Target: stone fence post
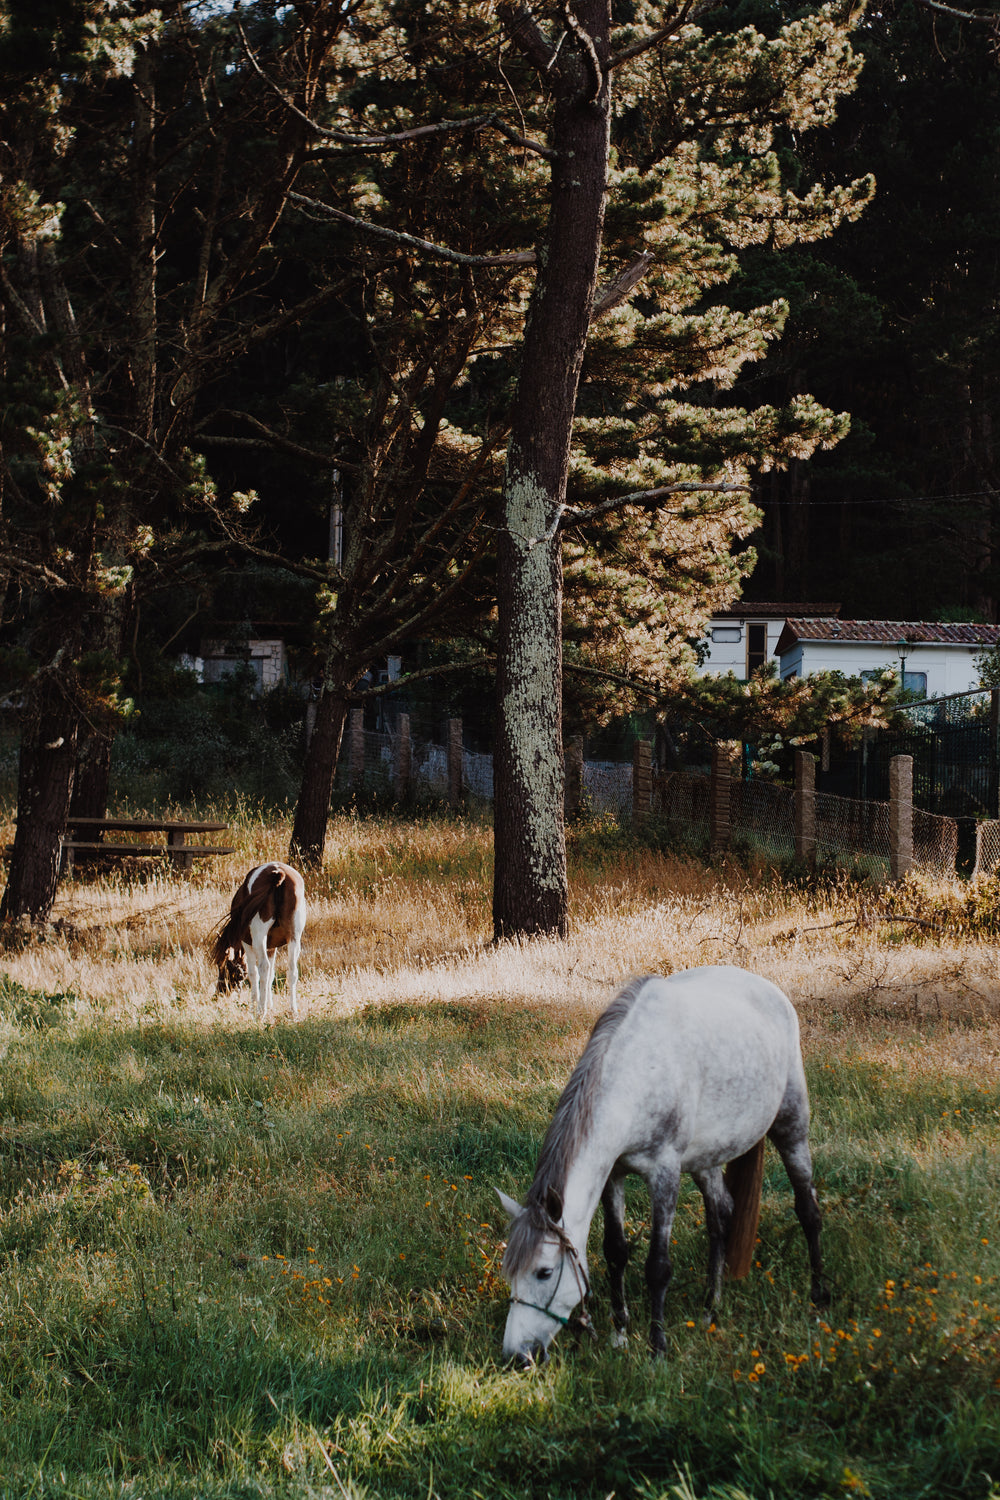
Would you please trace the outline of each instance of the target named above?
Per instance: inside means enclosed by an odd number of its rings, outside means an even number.
[[[909,755],[897,755],[890,758],[890,798],[889,811],[890,833],[890,877],[897,880],[905,876],[913,865],[913,757]]]
[[[794,835],[795,857],[797,862],[814,867],[816,862],[816,758],[814,754],[801,750],[796,750],[794,757],[795,790],[794,797]]]
[[[738,742],[719,741],[714,745],[712,754],[709,817],[710,850],[713,854],[729,848],[731,831],[731,785],[741,749]]]
[[[652,743],[647,740],[637,740],[634,747],[633,758],[632,803],[632,827],[637,830],[644,825],[650,814],[652,794]]]

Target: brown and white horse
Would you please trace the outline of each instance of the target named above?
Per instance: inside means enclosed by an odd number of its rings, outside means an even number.
[[[302,875],[290,866],[277,861],[254,867],[247,875],[233,898],[229,916],[220,926],[212,947],[212,958],[219,970],[218,991],[224,992],[236,987],[248,978],[258,1019],[266,1019],[272,998],[276,952],[279,947],[288,946],[288,985],[292,1014],[298,1016],[297,994],[298,962],[307,911]]]

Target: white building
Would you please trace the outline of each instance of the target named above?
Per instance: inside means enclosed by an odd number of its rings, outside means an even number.
[[[697,671],[699,675],[722,675],[731,672],[740,679],[749,678],[756,669],[775,656],[779,638],[789,616],[804,618],[824,618],[837,616],[839,604],[807,604],[748,603],[740,602],[728,609],[714,613],[707,627],[704,643],[705,658]]]
[[[183,659],[196,673],[200,682],[217,684],[226,677],[248,667],[254,676],[256,692],[266,692],[286,681],[289,674],[284,639],[263,639],[251,638],[238,650],[227,640],[202,640],[200,657]]]
[[[978,656],[1000,643],[1000,626],[969,623],[897,622],[874,620],[842,620],[836,617],[802,618],[788,613],[775,648],[782,679],[826,671],[838,671],[849,677],[865,677],[887,669],[903,676],[904,688],[921,696],[939,697],[971,690],[979,686]]]

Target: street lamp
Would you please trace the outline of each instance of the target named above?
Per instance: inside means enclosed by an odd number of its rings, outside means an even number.
[[[907,658],[917,644],[912,638],[901,637],[896,646],[896,651],[900,661],[900,686],[901,694],[905,692],[905,667]]]

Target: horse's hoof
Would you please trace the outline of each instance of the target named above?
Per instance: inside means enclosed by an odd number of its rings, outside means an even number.
[[[611,1338],[611,1347],[616,1350],[627,1348],[628,1340],[626,1330],[613,1330]]]

